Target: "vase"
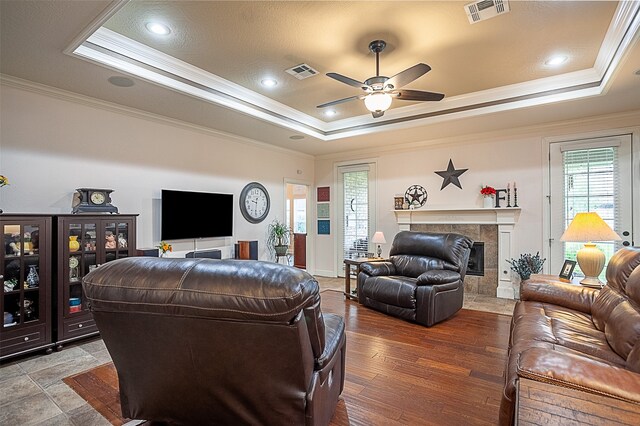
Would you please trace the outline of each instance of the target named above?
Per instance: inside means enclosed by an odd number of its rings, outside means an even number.
[[[484,197],[483,198],[483,207],[486,208],[494,208],[493,197],[489,196],[486,196]]]
[[[38,274],[34,265],[31,265],[26,280],[28,288],[33,288],[38,287],[39,283],[39,278]]]
[[[69,236],[69,250],[72,252],[78,251],[80,247],[80,243],[77,240],[78,237],[76,236]]]

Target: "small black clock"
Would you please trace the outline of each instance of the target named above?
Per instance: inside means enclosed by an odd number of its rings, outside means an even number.
[[[72,209],[72,213],[98,213],[102,212],[107,213],[118,213],[118,208],[112,205],[110,195],[113,190],[109,189],[87,188],[78,188],[74,195]]]
[[[270,209],[270,197],[265,187],[257,182],[251,182],[244,187],[240,195],[239,202],[239,206],[242,214],[246,220],[252,223],[261,223],[267,216]]]

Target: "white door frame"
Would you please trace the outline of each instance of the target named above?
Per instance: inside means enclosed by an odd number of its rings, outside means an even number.
[[[315,213],[311,210],[312,206],[312,195],[313,183],[310,181],[291,178],[284,178],[283,183],[283,189],[284,193],[283,202],[283,211],[286,212],[286,202],[287,204],[286,188],[287,184],[302,185],[307,186],[306,209],[307,209],[306,220],[307,233],[306,256],[306,271],[312,275],[315,275],[315,232],[310,232],[314,223]]]
[[[640,127],[626,127],[622,128],[611,129],[557,136],[547,137],[543,137],[542,157],[543,173],[542,179],[543,187],[543,195],[542,206],[543,218],[542,253],[544,258],[550,258],[551,254],[549,240],[551,232],[551,220],[550,197],[551,190],[550,173],[550,149],[552,143],[557,143],[600,138],[613,136],[626,135],[631,134],[632,178],[632,188],[631,192],[633,199],[631,204],[632,212],[632,230],[635,241],[635,245],[640,245],[640,198],[637,194],[640,189]],[[551,271],[549,268],[549,262],[545,262],[543,269],[543,273],[556,274],[560,271]]]
[[[338,254],[343,252],[343,248],[338,245],[339,240],[337,218],[339,217],[340,206],[338,204],[338,192],[342,190],[338,188],[339,178],[339,168],[343,167],[363,165],[374,165],[376,172],[376,177],[370,182],[371,186],[369,192],[375,195],[373,206],[370,205],[370,219],[371,225],[374,229],[378,229],[377,216],[377,180],[378,158],[363,158],[363,159],[335,162],[333,165],[333,186],[335,189],[335,202],[332,202],[332,217],[337,219],[331,222],[331,233],[334,235],[333,242],[334,251],[333,256],[333,276],[338,276],[343,263],[338,260]]]

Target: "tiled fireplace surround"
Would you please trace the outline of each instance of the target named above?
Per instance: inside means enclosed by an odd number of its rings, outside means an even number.
[[[493,209],[471,208],[444,208],[440,209],[394,210],[400,231],[405,230],[435,232],[453,232],[465,235],[478,242],[484,242],[484,276],[477,276],[465,275],[465,292],[472,294],[480,294],[503,298],[514,299],[513,276],[509,265],[505,260],[513,258],[513,229],[520,215],[520,208],[497,208]]]
[[[475,242],[484,242],[484,276],[474,276],[466,275],[464,281],[464,285],[466,293],[487,295],[497,297],[498,269],[498,229],[497,225],[465,224],[413,224],[409,229],[413,231],[440,232],[453,232],[470,237]]]

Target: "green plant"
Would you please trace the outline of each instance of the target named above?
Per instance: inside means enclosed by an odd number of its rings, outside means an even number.
[[[544,263],[546,259],[540,257],[539,252],[534,255],[528,253],[524,254],[521,254],[520,258],[516,260],[515,259],[507,260],[507,261],[511,266],[511,270],[515,271],[523,281],[529,279],[531,274],[536,274],[541,272]]]
[[[281,222],[278,219],[274,219],[268,226],[267,235],[268,233],[267,242],[267,246],[271,252],[277,251],[276,247],[288,247],[290,240],[290,235],[291,231],[289,227],[285,224]]]

